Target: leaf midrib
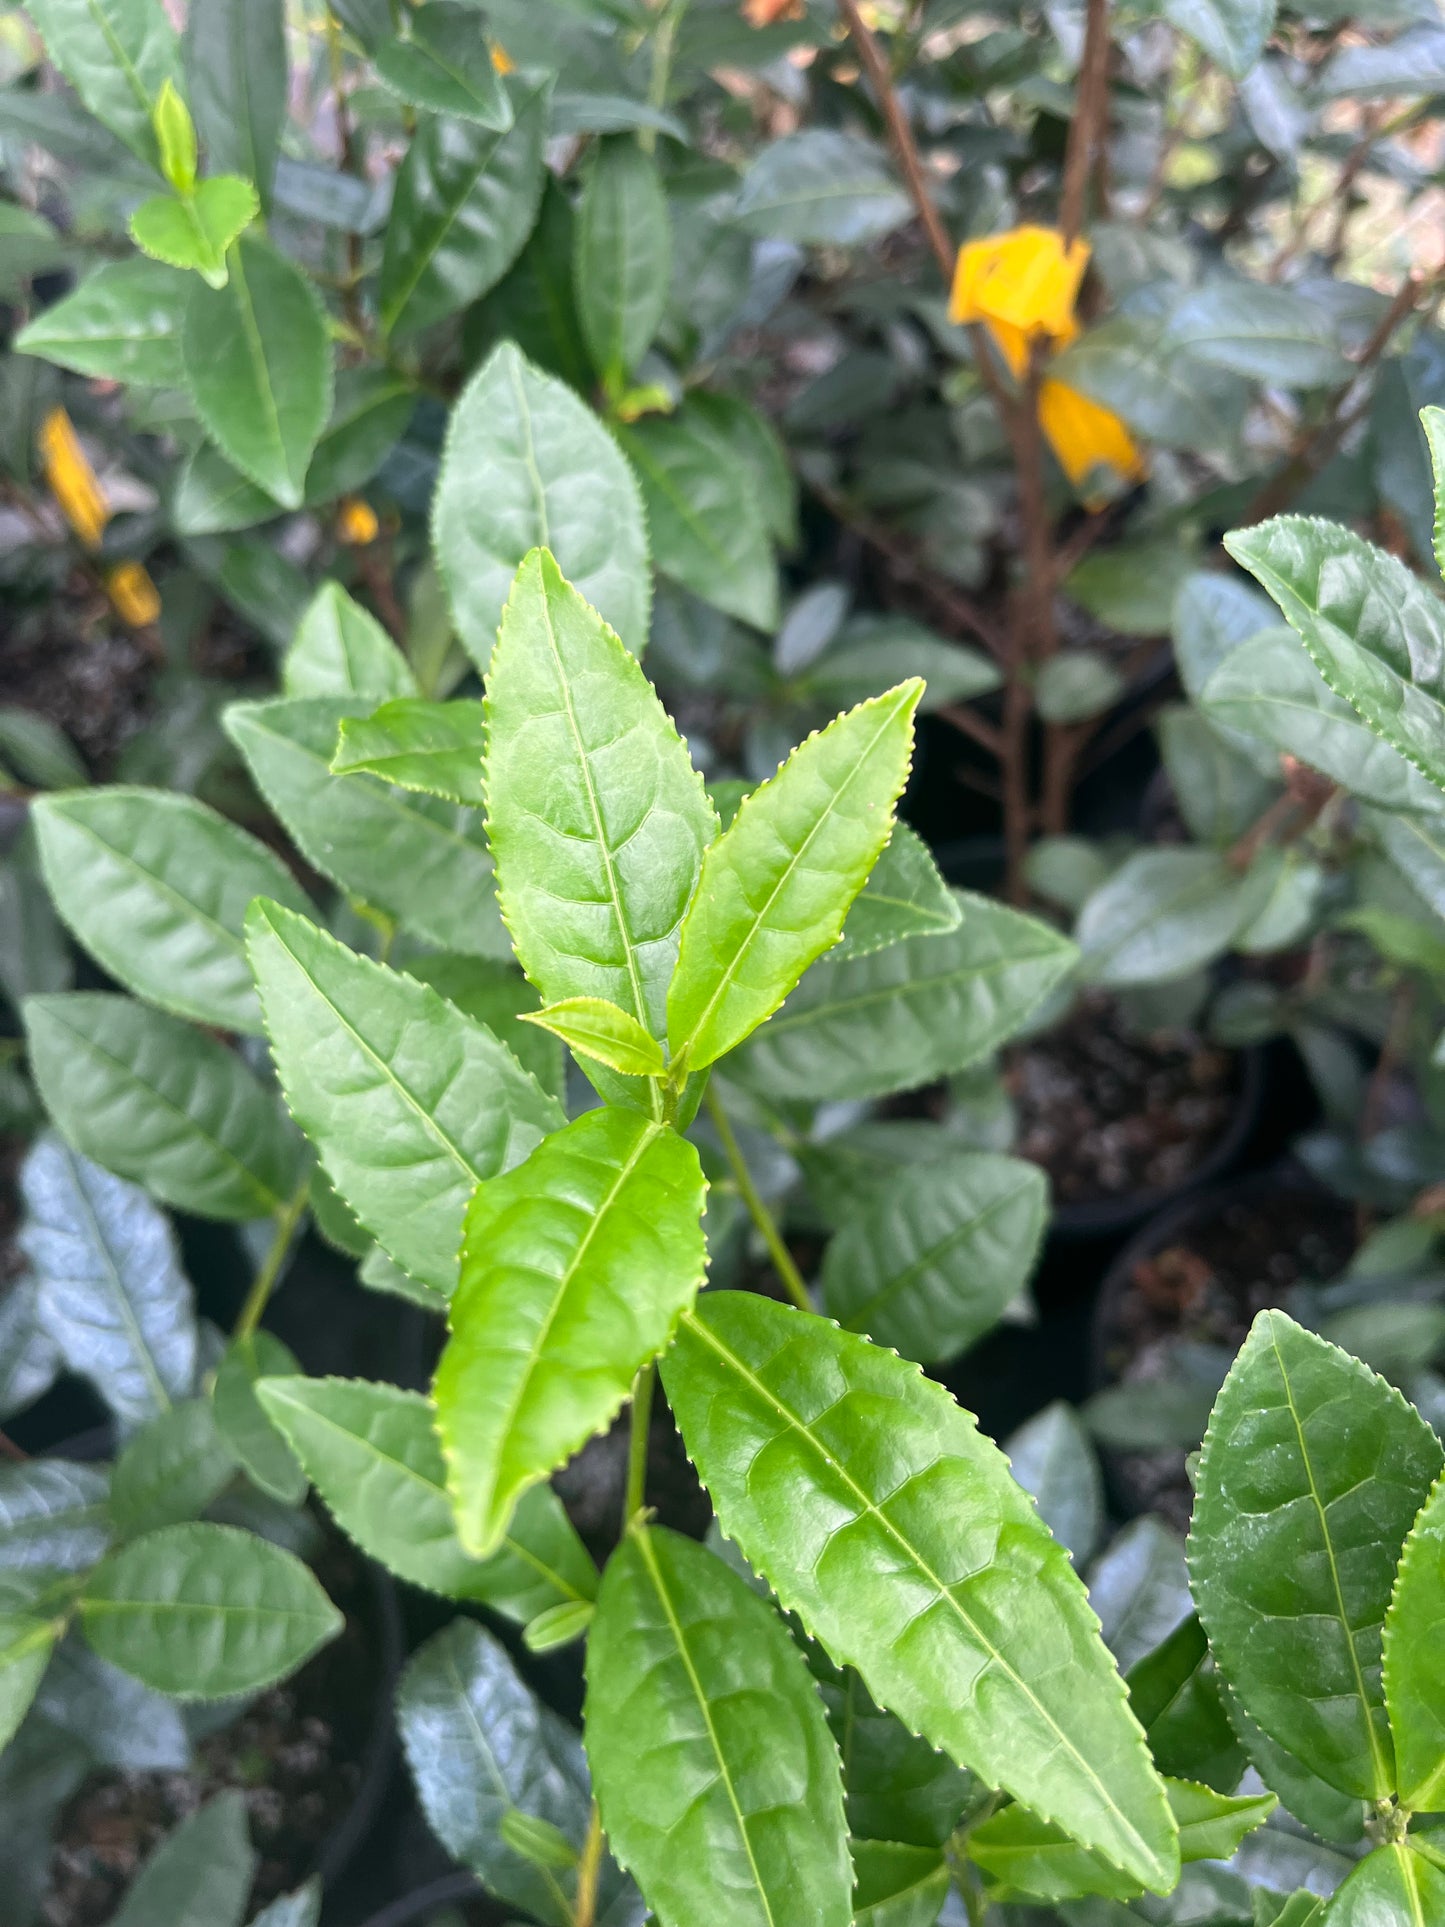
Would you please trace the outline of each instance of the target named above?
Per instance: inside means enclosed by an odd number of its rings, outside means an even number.
[[[956,1246],[972,1239],[997,1216],[1016,1203],[1032,1182],[1028,1176],[1022,1174],[1012,1190],[991,1199],[965,1221],[927,1247],[901,1270],[891,1276],[860,1305],[848,1311],[844,1329],[861,1329],[852,1321],[864,1319],[877,1305],[902,1292]]]
[[[119,1306],[121,1323],[130,1336],[134,1351],[162,1412],[171,1410],[173,1401],[151,1353],[149,1343],[137,1317],[118,1264],[113,1254],[97,1212],[75,1162],[74,1155],[67,1150],[65,1154],[71,1183],[92,1233],[92,1249],[100,1251]]]
[[[1101,1797],[1106,1810],[1114,1814],[1123,1830],[1136,1841],[1146,1862],[1155,1865],[1156,1855],[1112,1797],[1103,1779],[1061,1728],[1030,1687],[991,1642],[910,1540],[889,1520],[847,1470],[824,1446],[810,1427],[797,1418],[758,1376],[689,1310],[681,1318],[691,1332],[706,1342],[807,1445],[849,1488],[862,1511],[871,1516],[958,1617],[977,1644],[1032,1706]],[[1107,1848],[1094,1849],[1112,1860]]]
[[[799,1008],[790,1016],[784,1008],[769,1021],[766,1036],[770,1039],[787,1030],[865,1008],[870,1005],[940,988],[961,988],[971,981],[1011,971],[1021,964],[1051,963],[1058,960],[1057,952],[1041,951],[1034,954],[992,959],[981,965],[962,965],[928,976],[917,977],[860,992],[853,995]],[[844,959],[840,963],[866,963],[870,958]]]

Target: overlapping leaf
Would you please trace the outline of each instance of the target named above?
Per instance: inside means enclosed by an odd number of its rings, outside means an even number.
[[[482,778],[484,738],[483,706],[480,702],[457,699],[441,703],[407,698],[385,702],[369,717],[344,719],[332,768],[336,773],[367,773],[400,787],[479,807],[485,800]]]
[[[355,696],[377,704],[417,695],[416,680],[407,661],[381,625],[336,582],[325,582],[318,590],[300,624],[281,667],[285,693],[291,697]]]
[[[1384,1629],[1383,1682],[1395,1752],[1397,1789],[1402,1805],[1431,1813],[1445,1808],[1445,1681],[1438,1661],[1445,1630],[1445,1482],[1439,1482],[1415,1521],[1405,1545]]]

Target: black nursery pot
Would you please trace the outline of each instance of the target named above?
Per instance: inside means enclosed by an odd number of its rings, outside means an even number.
[[[1090,1391],[1159,1379],[1173,1343],[1216,1348],[1222,1366],[1236,1353],[1259,1310],[1282,1306],[1295,1284],[1323,1281],[1346,1265],[1357,1242],[1353,1211],[1346,1202],[1319,1185],[1299,1165],[1288,1159],[1268,1170],[1192,1193],[1159,1212],[1116,1254],[1102,1282],[1092,1315],[1089,1342]],[[1193,1500],[1185,1468],[1187,1447],[1134,1452],[1105,1446],[1102,1454],[1117,1508],[1124,1516],[1159,1510],[1181,1527],[1187,1524]]]
[[[469,1927],[499,1927],[511,1917],[506,1910],[499,1908],[485,1896],[477,1881],[468,1873],[459,1871],[438,1878],[389,1903],[379,1911],[367,1915],[358,1922],[358,1927],[411,1927],[430,1920],[439,1909],[450,1906],[462,1908]]]

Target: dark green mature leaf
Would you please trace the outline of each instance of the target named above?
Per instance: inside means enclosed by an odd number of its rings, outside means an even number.
[[[212,443],[202,441],[178,472],[170,503],[171,523],[178,534],[195,537],[253,528],[282,514],[281,506],[238,471]]]
[[[27,827],[0,868],[0,988],[16,1008],[27,994],[62,991],[74,980],[74,958],[41,876],[33,837]]]
[[[331,769],[338,774],[368,773],[400,787],[480,807],[486,801],[482,778],[484,739],[483,704],[461,699],[434,703],[410,696],[384,703],[370,717],[344,719]]]
[[[48,1134],[37,1141],[21,1170],[21,1187],[27,1214],[19,1240],[39,1281],[41,1316],[72,1370],[90,1378],[123,1426],[133,1427],[192,1393],[197,1368],[197,1334],[192,1290],[181,1269],[176,1242],[168,1220],[139,1188],[107,1173]]]
[[[566,1101],[564,1057],[560,1041],[518,1018],[540,1006],[537,995],[516,965],[457,955],[433,954],[406,959],[401,966],[408,974],[428,984],[467,1015],[490,1028],[548,1093],[562,1102]]]
[[[1159,714],[1157,725],[1161,753],[1175,801],[1191,835],[1203,843],[1228,846],[1258,820],[1278,790],[1275,776],[1258,768],[1258,759],[1242,750],[1202,709],[1172,704]]]
[[[467,1215],[459,1283],[450,1311],[452,1334],[436,1376],[438,1420],[462,1544],[480,1558],[498,1548],[518,1497],[611,1421],[624,1401],[637,1371],[659,1353],[703,1282],[706,1258],[700,1222],[706,1188],[694,1146],[632,1110],[591,1111],[544,1141],[515,1171],[479,1186]]]
[[[285,1204],[301,1176],[302,1148],[277,1105],[238,1056],[192,1026],[124,998],[98,992],[29,997],[23,1009],[32,1074],[52,1117],[72,1147],[122,1176],[138,1180],[163,1201],[201,1216],[243,1221],[273,1214]]]
[[[259,1379],[299,1375],[300,1365],[287,1346],[268,1331],[259,1330],[232,1340],[217,1370],[213,1393],[215,1421],[225,1442],[250,1479],[269,1496],[286,1505],[298,1505],[306,1495],[308,1479],[282,1432],[271,1422],[255,1391]]]
[[[549,174],[538,219],[529,240],[509,273],[483,300],[470,316],[466,339],[469,346],[475,329],[477,342],[511,341],[534,366],[557,376],[577,390],[584,391],[591,377],[591,365],[576,311],[572,278],[575,219],[566,190]],[[553,97],[553,133],[557,133],[557,103]]]
[[[88,275],[76,290],[37,315],[12,343],[17,352],[37,355],[84,375],[141,385],[170,386],[176,381],[181,328],[192,285],[187,275],[141,256],[103,264]]]
[[[245,1793],[232,1789],[219,1794],[170,1834],[143,1864],[114,1919],[114,1927],[198,1927],[241,1927],[258,1859],[250,1844]]]
[[[63,1629],[63,1620],[50,1620],[30,1614],[0,1611],[0,1751],[6,1749],[29,1709],[49,1663],[53,1648]]]
[[[786,551],[796,548],[798,541],[798,487],[787,448],[774,425],[755,407],[737,397],[708,390],[694,390],[689,396],[689,408],[727,452],[726,459],[741,463],[748,472],[766,530],[775,543]],[[888,671],[874,675],[865,687],[824,697],[832,708],[843,708],[876,692],[880,685],[921,671],[909,661],[894,662]]]
[[[444,948],[488,956],[505,956],[510,949],[497,906],[491,858],[478,812],[382,784],[367,776],[334,776],[329,768],[342,721],[372,707],[369,698],[309,697],[230,705],[223,725],[244,756],[258,786],[308,860],[339,885]]]
[[[1325,1908],[1317,1927],[1431,1927],[1445,1908],[1445,1871],[1409,1846],[1383,1845],[1367,1855],[1352,1872]]]
[[[370,481],[405,432],[417,401],[416,387],[395,370],[365,365],[337,371],[332,415],[316,449],[306,476],[305,499],[308,506],[326,505],[341,495],[359,490]]]
[[[614,430],[640,481],[656,567],[709,604],[769,632],[778,620],[777,568],[754,480],[747,468],[731,459],[703,418],[685,404],[673,414],[649,416]]]
[[[736,218],[751,234],[810,245],[856,246],[877,239],[902,225],[910,216],[910,203],[879,148],[851,135],[816,127],[764,145],[745,177],[736,210]]]
[[[450,1852],[477,1873],[491,1893],[553,1927],[571,1927],[576,1873],[537,1864],[514,1852],[502,1830],[508,1813],[519,1813],[555,1826],[579,1853],[587,1830],[589,1807],[587,1773],[578,1736],[528,1691],[501,1645],[474,1622],[459,1619],[420,1648],[404,1670],[397,1693],[399,1729],[421,1803],[433,1829]]]
[[[1217,1400],[1199,1466],[1190,1553],[1191,1582],[1199,1613],[1220,1666],[1251,1718],[1330,1785],[1362,1798],[1382,1799],[1394,1789],[1394,1760],[1380,1677],[1381,1637],[1401,1546],[1441,1467],[1440,1441],[1401,1395],[1348,1355],[1276,1311],[1261,1312]]]
[[[1217,448],[1231,443],[1239,430],[1251,391],[1244,378],[1194,357],[1169,335],[1169,301],[1152,308],[1131,306],[1090,329],[1051,363],[1050,374],[1120,415],[1136,435],[1162,446],[1177,448]]]
[[[611,388],[620,389],[650,347],[667,304],[671,270],[671,233],[667,202],[656,161],[632,136],[622,135],[601,141],[586,180],[575,230],[573,280],[579,322],[596,372]]]
[[[157,166],[158,154],[152,120],[153,109],[167,80],[180,83],[179,42],[164,8],[154,0],[26,0],[26,7],[43,36],[49,57],[71,82],[86,107],[148,165]]]
[[[536,220],[544,176],[543,153],[551,75],[512,80],[507,89],[513,112],[512,124],[503,130],[448,116],[424,116],[398,175],[392,210],[387,224],[379,294],[382,326],[388,334],[405,337],[459,310],[494,286],[516,259]]]
[[[297,267],[262,240],[242,236],[227,257],[229,276],[223,289],[197,283],[188,303],[181,337],[186,380],[203,425],[231,462],[285,508],[301,506],[307,468],[330,414],[333,398],[332,353],[323,309],[313,289]]]
[[[521,1161],[566,1115],[487,1029],[469,1019],[424,984],[351,953],[320,929],[273,904],[257,903],[249,922],[250,948],[280,1079],[293,1115],[312,1140],[335,1187],[383,1248],[415,1279],[446,1296],[455,1286],[464,1212],[477,1183]]]
[[[991,1153],[961,1151],[952,1163],[917,1166],[899,1172],[883,1195],[849,1219],[828,1246],[821,1275],[825,1307],[841,1324],[924,1364],[951,1358],[984,1336],[1024,1286],[1037,1256],[1047,1210],[1047,1179],[1036,1165]]]
[[[1296,387],[1335,385],[1349,379],[1350,366],[1341,352],[1336,326],[1326,306],[1300,291],[1256,281],[1217,279],[1187,293],[1170,315],[1169,336],[1203,360],[1256,380]],[[1202,16],[1252,13],[1267,37],[1273,23],[1274,0],[1208,0],[1171,0],[1172,13],[1189,12]]]
[[[944,934],[957,928],[963,916],[957,899],[942,877],[924,841],[904,825],[896,822],[889,840],[847,916],[837,954],[857,959],[911,936]]]
[[[664,1036],[666,999],[678,954],[679,931],[695,888],[704,849],[716,833],[716,818],[684,745],[641,670],[616,636],[561,575],[551,556],[539,551],[524,562],[505,613],[488,680],[486,705],[489,826],[501,903],[518,959],[547,1002],[594,995],[619,1006],[656,1037]],[[598,1070],[598,1087],[615,1102],[647,1103],[647,1092]]]
[[[1219,853],[1195,848],[1144,850],[1127,859],[1087,900],[1076,925],[1083,974],[1093,983],[1112,986],[1155,983],[1184,977],[1225,950],[1252,909],[1243,878]]]
[[[608,1564],[588,1642],[585,1736],[603,1825],[619,1861],[634,1873],[654,1914],[681,1927],[709,1927],[720,1918],[762,1925],[784,1919],[793,1927],[849,1927],[854,1877],[848,1854],[838,1756],[804,1659],[775,1611],[718,1557],[672,1531],[635,1527]]]
[[[1279,624],[1250,638],[1248,646],[1233,651],[1209,677],[1200,700],[1207,716],[1229,731],[1233,739],[1251,738],[1296,757],[1341,784],[1362,801],[1388,809],[1438,809],[1438,791],[1403,755],[1359,720],[1347,702],[1326,684],[1290,631]]]
[[[1193,39],[1231,78],[1240,79],[1255,67],[1274,27],[1277,0],[1165,0],[1164,13],[1170,22]]]
[[[1098,1544],[1105,1518],[1103,1482],[1097,1454],[1073,1406],[1057,1399],[1008,1437],[1003,1444],[1015,1480],[1034,1498],[1039,1514],[1056,1539],[1067,1549],[1076,1567],[1083,1567]]]
[[[418,695],[416,680],[408,662],[381,624],[336,582],[324,582],[307,609],[281,667],[284,692],[291,697],[359,697],[375,704]]]
[[[1146,1732],[1153,1758],[1162,1772],[1203,1782],[1221,1792],[1231,1792],[1238,1784],[1246,1764],[1246,1755],[1232,1728],[1207,1640],[1197,1615],[1191,1614],[1152,1651],[1132,1665],[1126,1677],[1132,1707]]]
[[[288,76],[284,0],[193,0],[188,12],[184,48],[189,105],[212,174],[236,174],[255,185],[264,211],[269,211],[277,155],[286,113]]]
[[[109,1469],[52,1458],[0,1465],[0,1572],[18,1570],[69,1572],[86,1569],[104,1555],[111,1538],[108,1502]]]
[[[855,1664],[874,1697],[993,1786],[1009,1791],[1142,1883],[1167,1892],[1178,1875],[1174,1822],[1078,1579],[993,1446],[943,1389],[891,1354],[815,1319],[748,1294],[713,1293],[686,1317],[662,1370],[669,1401],[724,1528],[777,1593],[840,1663]]]
[[[373,59],[382,82],[404,99],[440,115],[450,115],[504,132],[513,122],[513,107],[497,73],[482,21],[474,8],[445,0],[429,0],[429,5],[405,17],[405,30],[378,46]]]
[[[366,1553],[409,1582],[452,1598],[475,1600],[524,1623],[553,1607],[592,1600],[596,1595],[597,1573],[551,1489],[539,1486],[523,1500],[498,1551],[485,1561],[472,1558],[461,1548],[445,1486],[445,1466],[429,1399],[382,1383],[287,1376],[262,1382],[258,1397],[286,1438],[339,1524]]]
[[[958,893],[963,914],[960,928],[940,937],[914,937],[860,960],[826,957],[813,966],[782,1009],[731,1064],[749,1085],[773,1095],[818,1100],[869,1097],[915,1088],[985,1057],[1018,1030],[1046,995],[1069,974],[1078,956],[1074,946],[1050,927],[985,898]]]
[[[1405,1543],[1383,1634],[1383,1682],[1396,1758],[1396,1785],[1402,1805],[1427,1812],[1445,1810],[1445,1682],[1439,1660],[1445,1628],[1445,1484],[1442,1480],[1420,1512]]]
[[[217,1429],[211,1402],[198,1398],[185,1400],[150,1420],[129,1440],[116,1461],[111,1486],[111,1512],[119,1537],[130,1539],[148,1531],[198,1518],[231,1480],[237,1462]]]
[[[912,755],[914,711],[922,685],[914,680],[855,708],[798,747],[776,776],[746,797],[726,832],[705,852],[695,895],[682,925],[676,971],[667,992],[668,1033],[675,1067],[701,1070],[738,1045],[780,1006],[812,963],[836,942],[852,904],[891,834],[894,808],[907,780]]]
[[[918,675],[926,682],[918,713],[927,714],[944,704],[970,700],[999,688],[1001,679],[996,665],[981,651],[944,640],[918,624],[899,616],[852,619],[844,630],[842,638],[810,666],[798,685],[801,694],[828,707],[850,706],[897,679]]]
[[[38,799],[31,809],[46,883],[62,919],[109,974],[148,1001],[197,1021],[228,1029],[260,1031],[260,1013],[244,952],[244,918],[251,899],[263,893],[301,911],[308,901],[280,860],[260,842],[193,798],[151,789],[108,786]]]
[[[949,1867],[940,1850],[891,1841],[854,1840],[850,1844],[856,1879],[854,1904],[857,1927],[934,1927],[952,1885]]]
[[[969,1773],[876,1705],[853,1667],[836,1667],[815,1641],[805,1647],[809,1664],[821,1693],[842,1766],[848,1827],[854,1837],[882,1839],[937,1849],[954,1832],[975,1786]]]
[[[343,1620],[308,1569],[292,1554],[254,1534],[227,1526],[192,1522],[152,1532],[109,1555],[89,1577],[79,1600],[80,1621],[90,1645],[104,1658],[152,1688],[179,1699],[220,1699],[257,1691],[288,1675],[341,1630]]]
[[[0,705],[0,765],[37,789],[66,790],[74,786],[84,786],[90,781],[85,763],[66,733],[44,716],[19,706]]]
[[[437,558],[462,644],[485,674],[516,571],[539,545],[550,549],[563,575],[638,656],[646,645],[652,591],[647,528],[636,479],[609,433],[570,387],[532,366],[512,343],[502,343],[474,376],[452,411],[435,499],[433,532]]]
[[[1298,516],[1284,516],[1227,537],[1228,550],[1273,596],[1327,683],[1379,734],[1440,789],[1445,788],[1445,612],[1438,597],[1393,556],[1365,542],[1341,525]]]

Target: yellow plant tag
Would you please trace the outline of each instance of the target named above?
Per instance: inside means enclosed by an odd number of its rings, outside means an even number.
[[[1146,470],[1145,458],[1120,416],[1057,379],[1045,378],[1039,389],[1039,424],[1071,483],[1078,488],[1098,469],[1110,469],[1129,482],[1139,479]]]
[[[159,594],[149,573],[140,562],[130,561],[116,565],[106,575],[106,588],[112,604],[123,621],[132,628],[142,628],[154,623],[160,615],[161,605]]]
[[[37,439],[46,482],[65,518],[82,545],[91,550],[98,549],[111,513],[99,482],[65,408],[58,407],[47,413]]]
[[[337,512],[337,539],[345,546],[365,547],[375,541],[379,532],[378,517],[370,504],[357,496],[348,496],[339,501]]]
[[[1030,225],[968,243],[959,251],[950,301],[950,318],[957,323],[988,323],[1015,374],[1026,364],[1028,344],[1038,338],[1054,349],[1066,345],[1078,332],[1073,310],[1090,253],[1089,244],[1078,238],[1066,249],[1059,231]]]

